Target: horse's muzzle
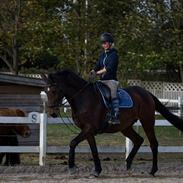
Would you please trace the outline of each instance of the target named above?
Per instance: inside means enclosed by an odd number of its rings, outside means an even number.
[[[31,134],[31,130],[28,130],[24,132],[23,137],[26,138],[30,136]]]
[[[54,118],[58,117],[59,116],[55,113],[53,113],[49,115]]]
[[[58,117],[58,114],[60,110],[59,107],[50,107],[52,108],[49,107],[47,112],[48,112],[49,115],[54,118]]]

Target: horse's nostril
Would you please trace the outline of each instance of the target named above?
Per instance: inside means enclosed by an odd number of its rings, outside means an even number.
[[[31,135],[31,131],[26,131],[24,135],[25,137],[29,137]]]
[[[57,115],[56,113],[52,113],[51,115],[54,119],[55,117],[56,119]]]

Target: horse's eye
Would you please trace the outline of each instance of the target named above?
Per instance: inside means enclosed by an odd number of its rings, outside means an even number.
[[[52,94],[56,94],[56,91],[54,90],[53,89]]]

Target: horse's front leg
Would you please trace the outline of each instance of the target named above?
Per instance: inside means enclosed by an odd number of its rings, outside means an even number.
[[[75,137],[70,143],[69,158],[69,160],[68,161],[70,174],[74,174],[76,172],[75,159],[75,149],[77,145],[81,142],[86,139],[86,134],[85,136],[86,132],[85,134],[83,131],[79,133],[78,136]]]
[[[95,168],[91,173],[91,177],[92,176],[98,177],[102,170],[100,160],[98,154],[98,152],[95,139],[94,135],[89,135],[91,136],[87,136],[87,140],[89,144],[91,149],[94,162]]]

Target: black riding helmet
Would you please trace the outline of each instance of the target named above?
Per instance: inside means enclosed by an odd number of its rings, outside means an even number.
[[[100,37],[100,39],[102,43],[105,42],[113,43],[114,41],[114,40],[111,34],[107,32],[103,33]]]

